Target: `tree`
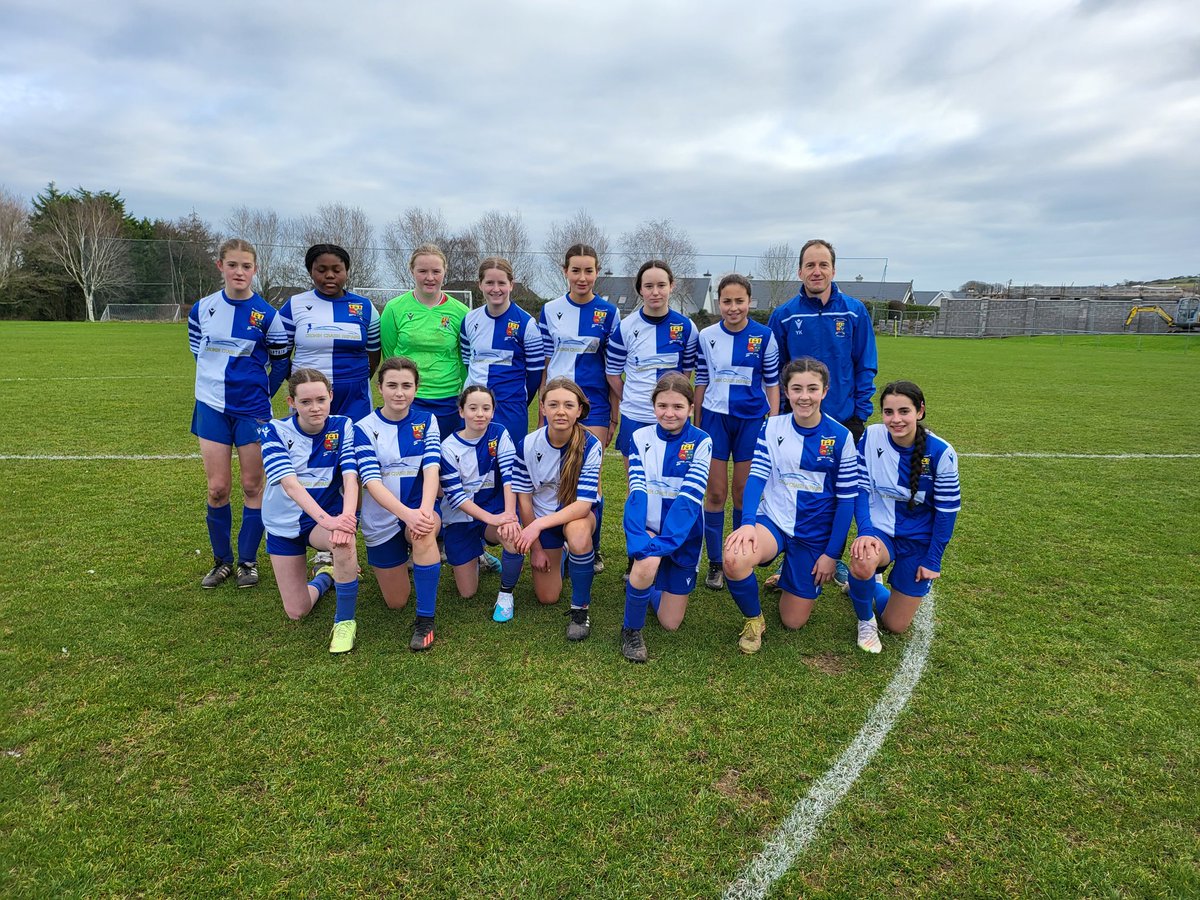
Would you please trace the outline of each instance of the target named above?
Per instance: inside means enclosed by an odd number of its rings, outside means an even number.
[[[696,249],[687,232],[676,226],[668,219],[643,221],[634,231],[623,234],[621,238],[622,254],[627,272],[632,275],[645,262],[652,259],[659,259],[667,262],[676,277],[688,276],[694,274]]]
[[[53,183],[35,198],[30,223],[40,246],[82,292],[87,321],[95,321],[95,301],[97,293],[131,284],[132,280],[125,229],[126,219],[123,201],[118,194],[105,191],[95,193],[80,188],[70,194],[61,194]]]
[[[441,210],[430,210],[411,206],[385,227],[383,237],[383,254],[393,276],[402,287],[411,288],[413,283],[408,262],[414,249],[426,243],[436,244],[445,252],[452,236]]]
[[[316,214],[303,217],[298,221],[298,235],[305,248],[320,243],[333,243],[347,250],[351,258],[348,285],[366,289],[377,287],[378,270],[373,228],[365,212],[359,207],[351,207],[341,203],[321,205]]]
[[[796,280],[798,268],[798,260],[797,253],[787,242],[770,245],[759,258],[757,276],[767,283],[769,307],[774,308],[789,299],[791,295],[790,282]]]
[[[471,230],[471,235],[478,251],[479,259],[475,265],[476,271],[483,258],[490,256],[500,256],[508,259],[514,269],[514,281],[527,285],[534,275],[534,266],[530,251],[531,247],[529,236],[522,219],[520,213],[502,213],[496,209],[484,213]],[[477,276],[477,271],[472,275]]]
[[[0,185],[0,293],[6,288],[21,264],[23,253],[29,238],[29,210],[24,200]]]
[[[240,207],[234,209],[225,219],[224,226],[230,238],[242,238],[255,246],[257,260],[257,284],[259,293],[270,302],[278,302],[277,291],[285,286],[298,287],[307,284],[307,273],[301,273],[301,281],[289,285],[288,281],[302,266],[304,248],[298,247],[295,224],[279,216],[274,209]]]
[[[961,285],[959,290],[966,293],[974,292],[979,295],[991,293],[993,284],[976,280],[969,280]]]
[[[207,223],[193,210],[190,214],[171,222],[160,220],[154,222],[154,240],[164,248],[171,302],[186,305],[221,288],[221,277],[215,265],[219,241],[218,237]]]
[[[598,262],[602,270],[609,261],[611,246],[607,232],[582,208],[564,222],[551,222],[543,246],[543,267],[547,283],[552,287],[551,293],[562,290],[563,280],[562,268],[564,252],[572,245],[580,243],[593,247],[599,255]]]

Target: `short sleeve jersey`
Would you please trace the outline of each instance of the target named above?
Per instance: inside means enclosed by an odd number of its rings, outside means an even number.
[[[657,534],[662,533],[663,523],[674,501],[681,496],[693,501],[699,510],[703,503],[709,467],[712,457],[712,440],[705,432],[688,422],[678,434],[672,435],[657,424],[634,431],[629,458],[629,493],[641,490],[647,494],[646,528]],[[702,530],[702,520],[698,515],[692,531],[697,534]]]
[[[791,413],[767,419],[760,434],[751,466],[751,476],[764,479],[766,483],[758,515],[767,517],[787,535],[824,548],[832,530],[836,503],[840,501],[852,504],[858,492],[858,461],[850,431],[830,416],[824,415],[816,426],[806,429],[797,424]]]
[[[491,317],[486,305],[469,311],[462,323],[460,337],[461,360],[467,367],[466,383],[486,385],[494,392],[498,404],[515,402],[527,407],[530,398],[526,396],[527,372],[541,372],[545,366],[545,354],[541,332],[536,320],[515,304],[510,303],[508,309],[498,317]]]
[[[285,358],[288,352],[288,337],[278,312],[257,293],[244,300],[232,300],[221,290],[199,300],[191,307],[188,318],[189,346],[196,360],[195,398],[215,410],[234,416],[265,421],[271,417],[267,364]]]
[[[331,515],[340,515],[343,475],[357,471],[352,423],[347,417],[330,415],[321,431],[312,436],[301,429],[296,416],[268,421],[259,429],[266,480],[262,510],[263,522],[268,533],[283,537],[298,537],[316,524],[285,492],[281,481],[292,474],[322,508]]]
[[[360,420],[354,426],[359,474],[364,486],[377,479],[405,506],[416,508],[421,504],[424,469],[440,464],[440,437],[436,418],[430,412],[410,409],[408,415],[400,421],[393,421],[385,417],[379,408]],[[365,543],[369,546],[376,546],[389,540],[400,531],[402,523],[364,490],[361,522]]]
[[[639,310],[621,322],[612,337],[607,357],[606,375],[624,375],[624,385],[620,407],[621,415],[638,422],[654,422],[654,416],[651,396],[658,379],[670,371],[689,371],[695,368],[699,349],[698,332],[693,322],[673,309],[659,322],[652,322]]]
[[[293,369],[304,367],[317,369],[331,379],[334,398],[347,391],[347,386],[359,387],[368,381],[370,372],[369,353],[380,351],[380,323],[379,314],[369,299],[350,293],[335,298],[327,297],[314,289],[291,297],[279,310],[289,342],[294,348]]]
[[[909,483],[913,448],[902,448],[894,443],[884,424],[876,423],[868,427],[859,445],[859,487],[868,493],[872,528],[890,536],[925,541],[932,538],[935,512],[957,513],[961,506],[961,498],[957,455],[952,446],[928,430],[914,509],[907,508],[911,494]]]
[[[779,352],[777,340],[767,326],[750,319],[739,332],[729,332],[722,321],[700,331],[700,356],[696,371],[696,386],[705,386],[701,408],[723,414],[756,419],[770,412],[765,388],[779,385]]]
[[[457,397],[463,387],[466,371],[461,357],[460,340],[461,326],[469,311],[461,301],[444,294],[441,302],[431,307],[424,305],[411,291],[390,300],[382,313],[381,329],[383,357],[408,356],[417,363],[420,375],[417,397],[430,400]]]
[[[446,524],[473,522],[472,517],[458,508],[469,499],[490,513],[501,513],[504,508],[504,485],[511,485],[515,453],[515,448],[506,430],[494,421],[478,439],[471,441],[454,432],[441,442],[441,483],[447,503],[442,508],[442,521]]]
[[[538,317],[538,324],[543,336],[547,380],[561,376],[567,377],[581,387],[592,405],[607,408],[609,404],[609,389],[605,374],[605,360],[613,334],[620,322],[620,314],[615,305],[596,295],[587,303],[580,306],[564,295],[544,305]]]
[[[547,428],[543,427],[527,435],[519,444],[514,462],[513,489],[515,493],[531,495],[535,517],[541,517],[559,510],[557,495],[565,446],[559,449],[550,443]],[[584,459],[576,491],[576,499],[595,503],[599,502],[599,482],[603,450],[598,440],[588,432],[584,447]]]

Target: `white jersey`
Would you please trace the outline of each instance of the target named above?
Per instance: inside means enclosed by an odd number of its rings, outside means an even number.
[[[268,533],[281,537],[296,537],[316,524],[286,492],[281,483],[286,476],[294,476],[326,513],[336,516],[341,513],[342,482],[345,474],[357,472],[352,422],[343,416],[330,416],[322,430],[314,435],[303,432],[295,415],[287,419],[272,420],[259,427],[266,478],[262,509],[263,522]]]
[[[281,318],[273,307],[257,294],[243,300],[232,300],[221,290],[199,300],[191,308],[188,319],[190,348],[197,362],[195,385],[195,399],[213,409],[233,416],[266,420],[271,417],[267,364],[275,365],[288,354],[288,338]]]
[[[385,418],[379,409],[356,422],[354,431],[359,445],[357,455],[360,477],[364,486],[377,479],[408,508],[418,508],[421,502],[424,471],[432,466],[436,469],[440,463],[440,438],[437,419],[430,412],[411,409],[399,423]],[[361,525],[365,543],[370,547],[385,543],[401,530],[400,520],[364,491],[362,499]]]
[[[778,386],[780,365],[778,344],[770,328],[750,319],[739,332],[729,332],[722,321],[703,329],[700,334],[701,353],[696,372],[696,386],[706,386],[702,402],[703,409],[727,415],[733,414],[741,418],[758,418],[771,412],[764,388]]]
[[[513,489],[515,493],[532,495],[532,502],[535,516],[539,518],[560,510],[557,496],[564,448],[554,447],[549,440],[546,426],[526,436],[517,448],[513,477]],[[594,504],[599,501],[599,483],[603,449],[597,439],[588,432],[585,442],[583,463],[576,492],[575,500],[585,500]]]
[[[669,311],[660,322],[651,322],[641,309],[620,323],[612,338],[607,356],[606,375],[624,375],[624,384],[619,414],[638,422],[651,423],[655,420],[651,398],[655,386],[662,375],[672,371],[689,372],[695,368],[699,349],[698,332],[691,320],[674,310]]]
[[[441,481],[445,501],[442,506],[442,521],[446,525],[476,521],[458,507],[469,499],[488,512],[499,513],[504,509],[504,485],[511,485],[515,453],[515,447],[507,431],[494,421],[478,439],[470,441],[455,432],[443,440],[441,446]]]

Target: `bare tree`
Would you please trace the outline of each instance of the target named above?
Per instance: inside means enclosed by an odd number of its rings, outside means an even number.
[[[370,288],[377,287],[378,269],[373,228],[367,215],[360,207],[351,207],[341,203],[333,203],[320,206],[316,214],[303,217],[298,221],[298,235],[305,247],[321,243],[331,243],[342,247],[348,251],[351,259],[348,287]]]
[[[582,208],[564,222],[551,222],[543,246],[543,267],[546,283],[556,290],[561,290],[563,285],[562,265],[564,252],[575,243],[582,243],[593,247],[599,255],[599,263],[602,269],[610,263],[611,244],[607,232]]]
[[[257,256],[257,280],[259,293],[269,301],[278,302],[278,289],[289,285],[289,280],[294,280],[302,265],[304,249],[298,246],[294,223],[280,217],[275,210],[267,208],[249,208],[242,206],[236,208],[225,218],[224,225],[229,237],[240,237],[254,244]],[[307,277],[290,285],[296,287],[307,284]]]
[[[484,213],[470,231],[481,259],[490,255],[505,257],[513,266],[514,280],[527,286],[534,275],[534,267],[529,236],[520,213],[502,213],[496,209]]]
[[[767,284],[769,305],[773,308],[790,299],[791,291],[789,284],[797,279],[798,267],[798,258],[796,252],[787,242],[770,245],[761,255],[758,262],[757,276]]]
[[[668,263],[676,277],[694,275],[696,248],[685,229],[676,227],[669,219],[644,221],[634,231],[623,234],[621,238],[622,255],[627,272],[632,274],[645,262],[651,259],[660,259]]]
[[[27,243],[30,233],[28,204],[20,197],[0,185],[0,291],[5,288],[21,263],[23,250]]]
[[[414,249],[426,243],[433,243],[445,250],[451,239],[450,230],[441,211],[410,207],[385,227],[383,235],[383,255],[392,275],[400,285],[409,288],[413,284],[408,262]]]
[[[82,199],[66,198],[47,207],[42,220],[44,246],[50,255],[80,288],[84,296],[87,320],[95,321],[95,299],[98,292],[132,284],[126,242],[123,238],[123,219],[109,198],[102,195],[86,195]]]

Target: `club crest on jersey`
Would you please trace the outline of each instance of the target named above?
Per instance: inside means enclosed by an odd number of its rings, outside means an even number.
[[[493,439],[488,442],[487,449],[490,457],[496,457],[498,452],[498,439]]]
[[[413,440],[418,441],[424,440],[426,428],[426,423],[413,423],[411,427]]]
[[[249,321],[249,326],[252,327],[261,328],[263,322],[265,317],[263,312],[258,310],[254,310],[250,312]]]
[[[360,318],[362,317],[363,309],[363,305],[360,303],[348,303],[348,312],[350,316]]]
[[[681,444],[678,454],[678,459],[682,461],[687,461],[691,460],[694,454],[695,446],[695,442],[689,442]]]
[[[931,460],[929,456],[923,456],[921,462],[922,470],[926,472],[929,470]]]
[[[439,328],[446,329],[449,327],[450,317],[447,315],[443,315],[440,320]]]
[[[762,341],[762,336],[749,336],[747,344],[747,354],[757,354],[760,349]]]
[[[830,456],[832,455],[836,444],[836,438],[820,438],[819,455],[823,457]]]
[[[340,434],[337,432],[327,432],[324,437],[323,445],[325,450],[330,451],[334,451],[338,448],[340,440]]]
[[[845,337],[847,333],[846,326],[846,319],[839,318],[835,320],[834,325],[835,335],[838,337]]]
[[[684,328],[683,324],[672,324],[669,328],[669,341],[673,343],[677,343],[681,342]]]
[[[604,325],[607,318],[607,310],[599,309],[595,309],[593,312],[593,325]]]
[[[518,321],[509,321],[506,325],[506,337],[511,339],[516,337],[519,332],[521,323]]]

